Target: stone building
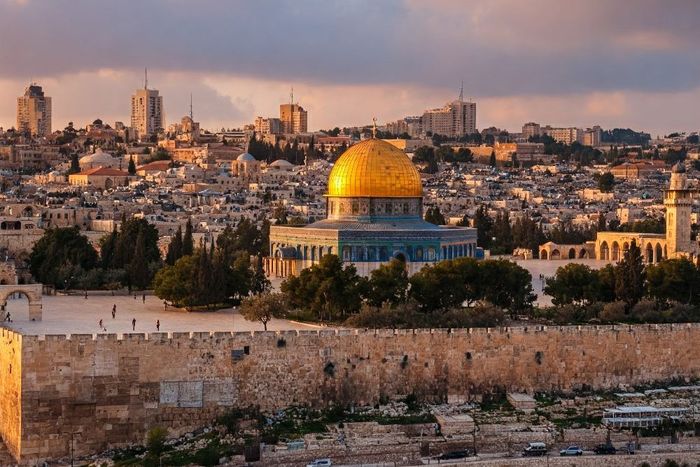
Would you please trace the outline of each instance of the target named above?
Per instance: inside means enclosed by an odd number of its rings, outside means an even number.
[[[697,263],[700,246],[691,239],[692,209],[693,189],[689,188],[684,166],[680,163],[673,167],[669,187],[664,192],[666,232],[661,234],[651,233],[618,232],[610,231],[597,233],[596,240],[579,245],[560,245],[550,242],[540,246],[540,259],[546,260],[582,258],[591,258],[615,262],[621,260],[633,242],[640,248],[642,257],[646,263],[656,263],[663,260],[685,257]]]
[[[462,257],[474,257],[476,253],[476,230],[472,228],[442,227],[423,221],[423,190],[420,174],[404,152],[385,141],[371,138],[353,146],[342,155],[330,173],[326,198],[326,219],[302,227],[271,226],[269,257],[264,261],[267,275],[281,277],[298,274],[301,270],[318,263],[323,255],[336,254],[346,263],[353,263],[360,274],[367,275],[383,263],[395,258],[405,262],[409,273],[414,273],[424,266],[441,260]]]

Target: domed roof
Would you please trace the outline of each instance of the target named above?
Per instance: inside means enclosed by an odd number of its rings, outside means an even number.
[[[239,155],[236,160],[242,162],[247,162],[256,161],[255,157],[250,154],[251,153],[246,152]]]
[[[373,138],[354,145],[344,152],[335,164],[329,176],[327,197],[422,197],[423,193],[421,179],[418,171],[406,154],[401,150],[387,142]]]
[[[93,168],[103,166],[110,166],[115,163],[115,159],[109,154],[104,152],[98,147],[95,153],[81,157],[79,161],[81,168]]]
[[[286,160],[282,159],[278,159],[271,163],[270,166],[285,168],[293,167],[293,164]]]

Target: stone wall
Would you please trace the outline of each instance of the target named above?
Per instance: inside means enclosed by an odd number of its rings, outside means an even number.
[[[0,434],[9,452],[17,458],[21,451],[21,411],[22,339],[21,335],[5,329],[0,329]]]
[[[294,405],[324,406],[332,402],[372,404],[384,396],[392,397],[414,393],[427,400],[446,400],[449,395],[471,396],[495,390],[527,392],[555,390],[568,391],[583,387],[605,388],[673,378],[694,378],[700,376],[700,324],[669,325],[505,328],[491,329],[372,331],[341,330],[240,333],[168,333],[114,335],[22,336],[22,364],[21,455],[31,460],[65,455],[69,452],[70,434],[75,433],[75,452],[84,453],[143,439],[152,426],[167,426],[177,434],[202,424],[233,407],[259,406],[265,410]],[[3,440],[17,453],[16,423],[2,425]],[[7,352],[19,347],[3,338],[3,377],[7,369]],[[4,382],[2,391],[18,391],[19,383],[6,387]]]

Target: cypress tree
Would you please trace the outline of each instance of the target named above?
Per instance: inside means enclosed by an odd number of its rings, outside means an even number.
[[[644,286],[645,280],[645,274],[641,251],[634,240],[633,240],[623,259],[619,262],[615,268],[615,292],[617,299],[625,302],[628,311],[644,296],[645,290]]]
[[[142,230],[140,230],[137,236],[134,252],[134,256],[129,265],[129,281],[132,286],[140,290],[146,289],[150,281],[150,274],[146,258],[146,243],[145,236]]]
[[[136,173],[136,166],[132,156],[131,155],[129,160],[128,167],[128,173],[131,175],[135,175]]]
[[[166,264],[173,265],[177,260],[183,256],[182,252],[183,250],[183,241],[182,230],[179,226],[175,235],[168,246],[168,250],[166,256]]]
[[[185,232],[182,245],[182,256],[192,255],[194,251],[193,234],[193,227],[190,219],[187,220]]]

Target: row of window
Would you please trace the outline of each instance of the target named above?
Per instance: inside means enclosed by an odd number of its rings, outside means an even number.
[[[329,209],[331,215],[362,215],[389,214],[400,215],[417,214],[417,209],[408,202],[378,202],[362,203],[358,200],[349,203],[345,202],[331,201]]]

